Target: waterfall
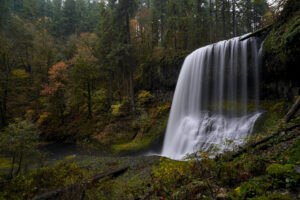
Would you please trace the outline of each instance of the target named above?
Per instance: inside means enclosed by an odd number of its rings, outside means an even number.
[[[179,76],[174,95],[162,151],[162,156],[180,160],[187,154],[193,153],[200,150],[207,151],[213,146],[218,148],[220,153],[227,148],[233,148],[233,145],[243,145],[246,139],[252,132],[255,122],[260,115],[258,110],[259,102],[259,70],[261,54],[261,43],[257,38],[252,38],[240,41],[241,37],[237,37],[232,39],[216,43],[196,50],[186,57]]]

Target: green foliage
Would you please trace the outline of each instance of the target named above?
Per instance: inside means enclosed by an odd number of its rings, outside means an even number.
[[[300,139],[298,139],[300,138],[296,139],[291,149],[289,150],[288,151],[284,156],[285,156],[286,159],[287,157],[287,163],[296,163],[294,164],[299,165],[300,163]]]
[[[294,169],[293,170],[294,165],[290,164],[280,165],[282,164],[271,164],[266,170],[267,173],[272,184],[273,188],[283,187],[288,188],[293,188],[296,186],[300,179],[300,175],[296,173]]]
[[[112,105],[111,107],[112,111],[112,115],[115,116],[120,116],[121,114],[120,107],[121,109],[121,104],[115,104],[117,105]]]
[[[261,109],[266,110],[266,112],[262,114],[262,115],[257,121],[255,124],[253,132],[254,136],[258,136],[258,137],[267,135],[275,133],[282,125],[282,119],[286,112],[287,113],[289,107],[289,103],[285,101],[281,100],[274,101],[270,100],[263,100],[260,105]]]
[[[283,22],[277,22],[272,30],[266,39],[264,46],[264,50],[266,55],[265,60],[265,65],[269,75],[266,80],[268,81],[276,79],[284,81],[289,80],[297,80],[297,78],[293,72],[297,67],[297,62],[299,51],[299,36],[300,32],[299,23],[300,23],[299,10],[295,10],[292,12],[288,10],[290,17],[282,18]],[[297,2],[292,0],[288,3]],[[297,6],[295,6],[291,9],[293,9]],[[299,8],[299,3],[295,3],[298,4]]]
[[[254,157],[249,156],[249,158],[244,162],[243,167],[249,174],[251,174],[256,175],[254,176],[260,175],[264,173],[266,168],[266,160],[260,156],[258,155],[256,156],[252,156]]]
[[[105,89],[101,89],[97,91],[96,90],[93,96],[93,111],[97,114],[101,114],[106,113],[109,109],[109,100],[107,96],[107,91]]]
[[[232,199],[245,199],[252,198],[256,196],[261,196],[264,194],[265,194],[266,189],[269,187],[268,183],[264,182],[266,181],[262,179],[253,179],[248,182],[243,183],[240,187],[236,188],[231,194]]]
[[[147,112],[142,112],[139,116],[133,123],[133,128],[137,129],[139,133],[143,134],[147,133],[151,125],[151,121],[150,120]]]
[[[26,121],[18,121],[20,122],[13,123],[8,126],[0,135],[1,139],[0,140],[1,141],[0,146],[2,150],[9,151],[12,153],[14,152],[19,153],[27,153],[29,154],[36,150],[35,149],[33,145],[34,142],[38,141],[39,137],[36,126],[33,124]]]
[[[54,165],[49,167],[45,167],[39,168],[25,175],[20,175],[15,177],[11,180],[5,182],[3,189],[0,193],[0,198],[7,199],[14,199],[18,200],[25,199],[31,199],[35,196],[42,193],[59,188],[60,187],[72,184],[88,176],[87,172],[81,169],[78,165],[74,163],[59,162]]]
[[[116,153],[128,153],[137,152],[143,150],[144,150],[150,147],[152,143],[161,138],[161,136],[165,133],[166,125],[167,127],[168,115],[168,109],[166,109],[161,115],[157,115],[157,113],[152,113],[152,111],[149,115],[147,112],[143,112],[133,121],[132,126],[133,130],[137,132],[135,136],[131,141],[124,143],[113,145],[113,151]],[[156,108],[155,110],[154,108],[155,112],[157,112]]]
[[[151,96],[151,93],[148,91],[142,90],[144,91],[141,91],[138,95],[137,104],[142,107],[146,106],[147,104],[151,103],[151,102],[153,99],[154,98],[152,94]]]
[[[184,162],[170,160],[161,158],[159,167],[153,169],[152,173],[152,177],[154,185],[152,186],[156,189],[155,190],[159,192],[159,195],[165,196],[169,196],[170,195],[169,191],[174,191],[178,188],[189,183],[192,178],[191,169],[192,163],[193,165],[192,161],[188,163]]]
[[[111,105],[111,112],[112,112],[111,114],[116,117],[124,116],[125,115],[129,112],[130,108],[130,103],[129,99],[125,98],[121,103],[115,105]]]
[[[5,169],[11,167],[11,160],[6,158],[0,157],[0,169]]]

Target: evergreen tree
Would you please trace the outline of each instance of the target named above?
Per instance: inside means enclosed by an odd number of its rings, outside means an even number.
[[[78,29],[78,21],[79,23],[78,17],[78,13],[76,8],[76,4],[75,0],[66,0],[63,5],[62,15],[63,21],[62,25],[63,27],[63,31],[62,31],[65,36],[69,36],[70,35],[78,32],[77,27]]]

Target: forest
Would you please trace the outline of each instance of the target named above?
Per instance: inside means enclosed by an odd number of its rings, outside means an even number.
[[[74,200],[119,199],[216,199],[291,200],[300,198],[300,81],[299,77],[300,29],[300,2],[296,0],[47,0],[1,0],[0,5],[0,200],[38,199],[70,199]]]

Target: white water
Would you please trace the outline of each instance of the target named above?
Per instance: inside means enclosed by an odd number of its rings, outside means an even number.
[[[186,57],[180,73],[174,95],[169,119],[161,155],[167,157],[180,160],[187,154],[193,153],[200,150],[206,151],[213,145],[218,147],[220,152],[227,148],[232,148],[233,145],[242,145],[246,142],[244,139],[250,135],[256,120],[260,114],[258,111],[259,99],[259,66],[261,54],[259,42],[253,38],[242,41],[237,37],[226,41],[222,41],[196,50]],[[254,106],[250,113],[247,106],[250,99]],[[225,145],[228,140],[234,142],[230,145]]]

